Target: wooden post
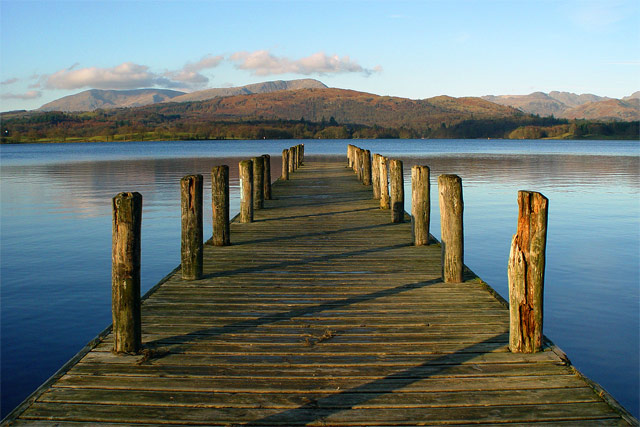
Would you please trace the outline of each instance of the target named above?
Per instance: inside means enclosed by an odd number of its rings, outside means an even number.
[[[380,176],[379,167],[380,155],[376,153],[373,156],[371,176],[372,180],[373,199],[380,200]]]
[[[379,169],[380,175],[380,192],[381,190],[380,199],[380,209],[390,209],[390,196],[389,192],[388,171],[388,166],[387,168],[388,160],[385,156],[381,156],[379,161],[380,161]]]
[[[353,169],[359,180],[360,178],[360,171],[359,173],[360,165],[360,153],[361,149],[359,147],[355,146],[354,145],[353,162]]]
[[[216,246],[225,246],[230,245],[229,210],[229,168],[226,164],[212,168],[211,176],[212,180],[211,188],[212,194],[212,222],[213,228],[212,243]]]
[[[347,167],[352,168],[352,156],[353,146],[352,144],[348,144],[347,151]]]
[[[508,266],[509,299],[510,305],[510,348],[511,352],[530,353],[541,351],[543,335],[543,297],[548,210],[548,199],[540,193],[527,191],[518,191],[519,214],[518,218],[517,231],[512,240]]]
[[[430,210],[430,171],[428,166],[419,166],[417,165],[412,167],[412,230],[414,245],[418,246],[429,245]]]
[[[290,150],[286,149],[282,151],[282,172],[281,179],[284,180],[289,180],[289,151]]]
[[[140,261],[142,205],[142,197],[138,192],[117,194],[112,200],[113,217],[112,222],[112,312],[114,345],[113,350],[118,353],[137,353],[142,349],[141,336],[140,284]]]
[[[264,161],[262,157],[252,157],[253,167],[253,201],[254,211],[257,210],[262,209],[264,205]]]
[[[304,163],[304,144],[301,144],[299,145],[300,149],[300,159],[299,164],[301,167]]]
[[[239,223],[248,223],[253,222],[253,162],[250,160],[244,160],[239,162],[239,166],[240,198],[241,196]]]
[[[463,208],[462,185],[461,178],[456,175],[440,175],[438,179],[441,226],[442,262],[442,276],[444,281],[448,283],[458,283],[463,281],[463,257],[464,253],[463,230]]]
[[[404,220],[404,192],[403,169],[403,162],[400,160],[394,159],[390,161],[390,189],[391,211],[391,223],[402,223]]]
[[[370,150],[363,150],[363,184],[368,186],[372,184],[372,171],[371,158],[371,154]]]
[[[297,146],[293,146],[290,148],[292,157],[293,171],[295,171],[298,169],[297,158]]]
[[[293,147],[288,148],[288,172],[291,173],[295,171],[295,151]]]
[[[271,200],[271,159],[269,154],[262,155],[263,159],[264,167],[263,169],[264,173],[263,182],[263,186],[264,200]]]
[[[183,279],[194,280],[201,279],[203,275],[203,176],[198,174],[186,176],[181,179],[181,267]]]
[[[358,180],[362,183],[364,182],[364,150],[360,148],[359,147],[356,151],[357,173]]]

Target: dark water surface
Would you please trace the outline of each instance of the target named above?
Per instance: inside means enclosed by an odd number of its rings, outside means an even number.
[[[232,217],[239,209],[238,161],[263,153],[272,155],[272,177],[280,176],[281,150],[303,142],[308,161],[327,155],[346,159],[346,145],[351,142],[372,151],[404,160],[406,210],[410,212],[410,166],[423,163],[431,167],[432,199],[432,234],[440,238],[437,192],[437,175],[454,172],[464,179],[465,264],[507,298],[506,267],[511,237],[516,227],[518,189],[540,191],[550,199],[545,292],[545,334],[565,351],[577,368],[604,387],[638,418],[639,410],[640,153],[638,141],[588,141],[362,140],[358,141],[228,141],[25,145],[0,146],[1,206],[0,232],[1,372],[1,414],[5,416],[110,322],[111,198],[120,191],[137,191],[143,194],[142,257],[142,289],[144,293],[179,263],[180,235],[180,177],[197,172],[205,175],[205,236],[211,235],[210,166],[225,164],[230,166]]]

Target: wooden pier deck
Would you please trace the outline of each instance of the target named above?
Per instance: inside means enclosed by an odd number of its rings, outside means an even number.
[[[128,356],[112,354],[112,336],[106,333],[83,351],[9,417],[5,424],[77,425],[162,424],[187,425],[413,425],[470,424],[627,425],[635,421],[609,403],[551,347],[537,354],[513,354],[508,351],[509,309],[482,281],[467,270],[465,283],[446,284],[441,281],[441,249],[439,245],[412,247],[411,223],[391,224],[389,211],[380,210],[368,187],[361,185],[344,163],[318,161],[306,165],[273,187],[273,200],[265,201],[265,209],[255,211],[255,223],[231,225],[232,247],[205,246],[205,279],[185,282],[177,271],[152,291],[142,306],[144,355]]]

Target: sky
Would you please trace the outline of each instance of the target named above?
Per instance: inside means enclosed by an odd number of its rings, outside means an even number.
[[[128,1],[0,0],[0,111],[37,108],[50,101],[89,89],[117,89],[162,88],[189,92],[206,88],[240,86],[264,81],[314,78],[329,86],[385,95],[421,99],[442,95],[458,97],[564,91],[620,98],[640,90],[640,0],[459,0],[383,1],[350,0],[194,1],[146,0]]]

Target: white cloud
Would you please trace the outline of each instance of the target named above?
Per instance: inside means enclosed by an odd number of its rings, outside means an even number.
[[[17,78],[11,78],[6,80],[5,80],[1,82],[0,81],[0,85],[9,85],[17,82],[20,80]]]
[[[229,59],[236,64],[236,68],[251,71],[254,75],[263,76],[275,74],[287,74],[287,73],[308,75],[313,74],[361,73],[367,76],[375,72],[379,72],[381,68],[379,66],[368,70],[346,56],[341,58],[337,55],[327,55],[323,52],[317,52],[307,57],[296,60],[292,60],[285,57],[278,57],[265,50],[250,52],[243,51],[232,54]]]
[[[30,100],[40,98],[43,94],[39,91],[29,91],[23,94],[5,93],[1,95],[0,94],[0,98],[5,99],[9,99]]]
[[[224,58],[223,56],[219,56],[207,55],[199,61],[195,63],[187,63],[181,70],[166,72],[164,76],[175,82],[180,82],[195,87],[200,87],[204,86],[209,82],[209,78],[199,72],[203,70],[217,67],[222,62]]]
[[[171,83],[154,73],[149,71],[149,67],[131,62],[126,62],[117,66],[110,68],[101,68],[93,67],[77,69],[70,68],[64,69],[45,77],[45,87],[52,89],[76,89],[88,87],[99,89],[132,89],[146,87],[151,87],[160,84]]]

